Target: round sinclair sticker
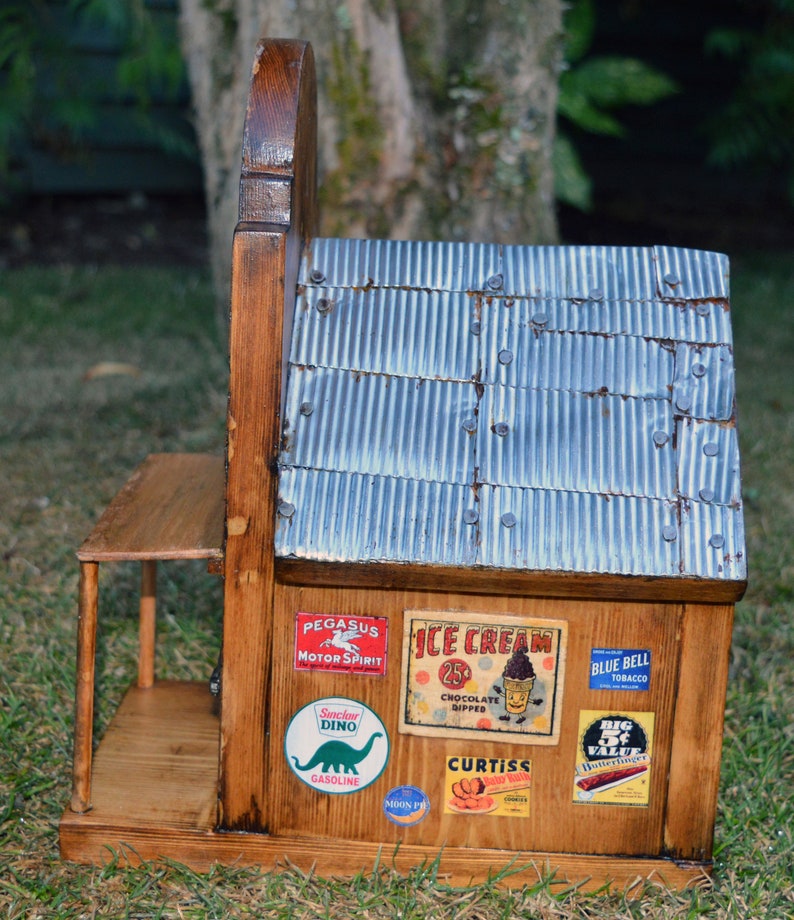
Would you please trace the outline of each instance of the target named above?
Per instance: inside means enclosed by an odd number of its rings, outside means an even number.
[[[377,714],[362,702],[341,697],[329,697],[313,701],[294,714],[286,730],[284,742],[285,755],[290,768],[300,780],[318,791],[334,794],[345,794],[360,791],[373,783],[383,772],[389,757],[390,745],[386,728]]]
[[[426,817],[430,809],[430,802],[428,797],[420,788],[410,785],[401,785],[390,790],[384,798],[383,809],[386,816],[391,822],[406,827],[417,824]]]

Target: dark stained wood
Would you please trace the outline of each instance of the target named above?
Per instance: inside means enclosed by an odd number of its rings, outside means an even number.
[[[238,228],[234,242],[231,338],[231,376],[228,421],[227,535],[225,566],[220,823],[226,829],[257,831],[265,828],[267,803],[265,769],[267,696],[271,650],[273,582],[273,541],[276,493],[275,464],[278,436],[281,350],[286,243],[285,234]]]
[[[290,332],[302,242],[314,231],[316,220],[316,88],[312,50],[305,42],[265,41],[259,45],[255,59],[244,134],[239,223],[234,237],[230,337],[230,391],[227,430],[227,539],[225,557],[223,705],[221,723],[220,826],[226,830],[259,831],[267,828],[266,719],[272,642],[273,560],[277,460],[281,426],[282,372]]]
[[[662,600],[675,603],[689,601],[719,604],[737,601],[744,593],[746,582],[724,582],[694,578],[623,576],[583,573],[556,573],[551,571],[507,570],[470,567],[444,567],[387,563],[328,563],[282,558],[275,560],[278,579],[288,584],[322,586],[347,586],[401,589],[432,589],[443,583],[449,590],[487,594],[520,594],[531,596],[641,600]]]
[[[156,454],[146,458],[111,502],[77,554],[80,561],[80,582],[78,604],[78,633],[72,809],[81,813],[91,808],[91,791],[95,654],[98,611],[98,562],[137,561],[142,562],[139,633],[140,640],[138,680],[141,687],[151,686],[154,680],[156,597],[156,560],[217,558],[221,555],[224,524],[224,466],[222,458],[207,454]]]
[[[147,457],[107,507],[91,533],[76,554],[81,561],[104,561],[189,559],[211,558],[222,553],[224,510],[224,466],[222,457],[209,454],[154,454]]]
[[[73,803],[61,819],[61,854],[68,859],[100,863],[114,851],[133,865],[143,859],[175,859],[205,871],[216,861],[277,867],[290,864],[329,875],[350,875],[377,865],[383,854],[402,872],[441,854],[439,877],[457,885],[480,881],[514,861],[523,867],[507,884],[533,883],[549,868],[562,880],[632,892],[644,878],[675,886],[703,882],[710,870],[733,607],[745,585],[701,579],[655,578],[387,564],[341,565],[274,558],[278,462],[286,368],[301,249],[315,230],[316,87],[311,49],[300,41],[264,41],[256,52],[245,129],[238,223],[233,242],[226,472],[220,457],[158,454],[148,459],[119,493],[78,553],[81,563]],[[487,721],[468,734],[441,733],[429,722],[401,724],[404,611],[450,612],[440,620],[483,615],[510,624],[521,619],[563,621],[567,642],[558,666],[560,705],[553,738],[499,735]],[[219,709],[204,683],[157,682],[153,673],[157,559],[207,558],[209,570],[225,575],[222,697]],[[354,795],[325,795],[301,782],[291,770],[282,745],[290,720],[300,708],[327,695],[359,700],[378,714],[388,735],[389,754],[380,777]],[[139,683],[128,692],[95,757],[92,785],[92,723],[98,562],[126,560],[142,562]],[[587,802],[573,792],[576,766],[583,756],[582,727],[624,711],[653,726],[647,800]],[[387,669],[384,674],[331,673],[294,666],[296,615],[298,611],[354,617],[376,615],[388,621]],[[531,760],[529,807],[520,814],[450,814],[446,757]],[[589,689],[594,648],[646,650],[650,657],[650,683],[643,691]],[[401,784],[417,785],[429,797],[431,809],[415,826],[391,823],[383,812],[384,795]]]
[[[392,853],[373,843],[333,838],[320,841],[297,837],[273,837],[263,834],[228,834],[181,821],[178,827],[132,820],[124,814],[107,825],[90,815],[80,816],[66,813],[61,824],[61,857],[78,863],[104,865],[115,855],[122,865],[175,861],[201,872],[210,872],[216,864],[257,867],[264,871],[278,871],[293,867],[321,877],[349,877],[360,872],[373,874],[386,858],[395,871],[408,875],[413,868],[439,860],[438,870],[433,873],[440,883],[458,886],[483,884],[505,871],[500,887],[518,889],[554,875],[551,891],[561,891],[574,884],[583,892],[608,890],[631,898],[643,896],[645,881],[674,889],[710,885],[711,864],[678,862],[669,859],[596,856],[567,853],[548,853],[529,850],[518,853],[450,845],[442,849],[405,844]]]
[[[304,241],[314,234],[317,222],[316,197],[316,80],[312,47],[303,41],[267,40],[259,43],[254,59],[243,140],[239,218],[241,222],[264,223],[292,230]]]
[[[652,857],[661,855],[673,718],[676,708],[678,636],[681,622],[680,604],[514,597],[502,594],[487,597],[446,592],[418,592],[348,588],[303,588],[276,584],[274,648],[281,650],[274,660],[270,735],[282,740],[293,713],[316,698],[335,695],[364,702],[382,718],[391,740],[390,758],[379,781],[354,795],[320,795],[286,768],[283,745],[273,745],[270,754],[271,833],[285,836],[332,837],[379,842],[388,847],[412,844],[441,847],[446,841],[471,847]],[[398,728],[402,649],[403,610],[498,614],[508,626],[518,617],[567,621],[568,638],[559,743],[550,745],[511,744],[486,733],[466,740],[401,734]],[[572,800],[580,708],[606,712],[634,710],[656,713],[648,807],[615,807],[575,804]],[[389,619],[388,663],[385,677],[370,677],[293,669],[296,611],[325,612],[356,618],[376,613]],[[479,816],[475,818],[443,814],[445,759],[456,754],[532,761],[529,817]],[[590,652],[593,647],[649,649],[652,663],[649,691],[589,691]],[[405,782],[423,789],[432,802],[428,817],[412,827],[399,827],[382,818],[383,793]]]
[[[157,681],[149,688],[129,687],[95,754],[92,811],[95,818],[107,821],[111,814],[117,819],[127,813],[139,821],[188,826],[194,822],[207,826],[215,822],[217,791],[218,724],[215,701],[206,682],[184,681]]]

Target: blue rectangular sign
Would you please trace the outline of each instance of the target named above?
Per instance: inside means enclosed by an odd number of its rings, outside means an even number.
[[[610,689],[641,691],[649,689],[650,679],[651,652],[647,649],[630,649],[592,648],[591,653],[590,676],[590,690]]]

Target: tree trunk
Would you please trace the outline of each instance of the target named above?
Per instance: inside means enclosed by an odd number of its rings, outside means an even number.
[[[236,220],[242,127],[251,63],[260,36],[304,38],[312,42],[317,64],[319,91],[319,162],[321,234],[337,236],[478,240],[511,243],[548,243],[556,241],[552,162],[558,75],[561,58],[561,0],[319,0],[181,0],[181,31],[193,95],[197,131],[203,159],[213,277],[220,304],[228,302],[231,235]]]

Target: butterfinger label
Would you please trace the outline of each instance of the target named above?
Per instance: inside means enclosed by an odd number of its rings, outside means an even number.
[[[650,758],[647,753],[643,753],[630,756],[611,759],[599,762],[589,762],[577,764],[576,769],[577,774],[584,776],[589,776],[596,775],[624,767],[642,766],[650,766]]]
[[[654,712],[611,712],[581,711],[579,723],[579,744],[573,784],[573,802],[578,804],[647,806],[649,802],[651,771],[653,755]]]

